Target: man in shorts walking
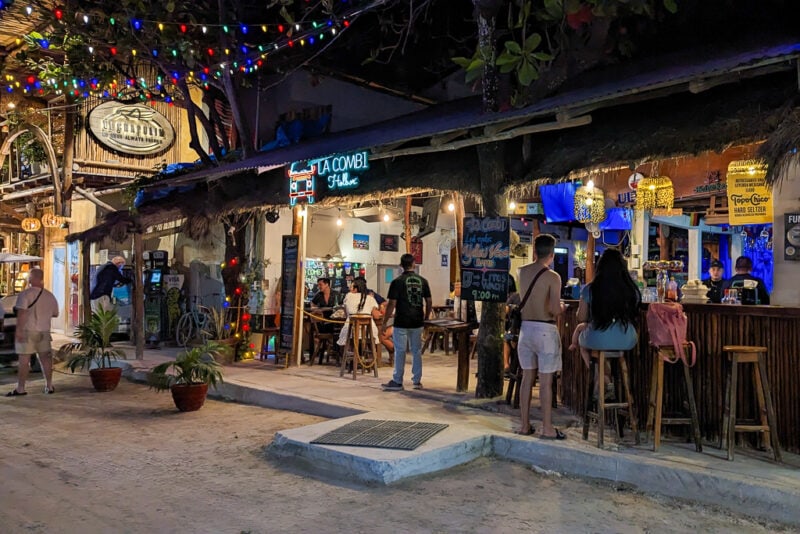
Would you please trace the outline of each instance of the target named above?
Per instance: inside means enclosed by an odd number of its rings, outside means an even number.
[[[44,288],[44,278],[43,271],[37,267],[30,271],[28,280],[30,287],[18,295],[15,307],[17,318],[15,337],[15,350],[18,355],[18,380],[15,389],[5,395],[11,397],[27,395],[25,386],[30,368],[30,361],[33,354],[37,352],[45,380],[45,394],[55,393],[52,381],[53,375],[53,366],[50,329],[51,319],[59,315],[59,306],[55,297],[52,293]]]
[[[535,238],[534,243],[536,261],[519,268],[519,294],[524,295],[535,279],[539,275],[521,313],[522,321],[518,343],[518,356],[523,375],[521,386],[521,425],[519,433],[525,435],[533,435],[534,429],[530,423],[530,411],[534,373],[538,370],[540,385],[540,401],[543,417],[542,428],[539,436],[543,439],[564,439],[565,435],[552,425],[552,376],[562,368],[562,351],[560,337],[556,323],[557,317],[565,310],[560,300],[561,284],[560,275],[551,269],[554,258],[556,240],[552,235],[542,234]]]

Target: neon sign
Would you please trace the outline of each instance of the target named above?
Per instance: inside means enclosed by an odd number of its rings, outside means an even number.
[[[305,199],[310,204],[314,202],[316,181],[318,177],[329,191],[354,189],[360,186],[360,174],[369,169],[369,155],[367,151],[340,154],[318,159],[292,163],[287,172],[289,179],[289,190],[290,204],[294,205],[299,199]]]
[[[310,169],[302,167],[301,163],[296,162],[291,164],[287,172],[289,180],[289,195],[290,205],[294,206],[298,200],[306,200],[308,204],[313,204],[315,200],[315,181],[316,165],[311,165]]]

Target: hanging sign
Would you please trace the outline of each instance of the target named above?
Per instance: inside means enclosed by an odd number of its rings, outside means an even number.
[[[765,182],[766,166],[754,166],[746,170],[734,172],[729,169],[727,177],[727,189],[730,225],[758,224],[773,223],[773,207],[771,189]]]
[[[98,142],[113,150],[127,154],[140,155],[152,155],[162,152],[171,146],[175,138],[175,132],[169,120],[163,115],[151,107],[143,104],[123,104],[116,102],[107,102],[94,107],[89,115],[88,124],[88,129]]]
[[[786,213],[785,217],[784,259],[790,261],[800,261],[800,213]]]
[[[290,204],[294,205],[298,199],[304,199],[310,204],[319,193],[314,189],[319,188],[328,191],[350,190],[358,188],[360,184],[360,175],[369,168],[369,153],[364,151],[344,154],[339,154],[323,158],[292,163],[287,170],[287,175],[289,179],[289,190]]]
[[[460,259],[461,271],[461,298],[467,300],[475,300],[495,302],[506,302],[508,294],[508,278],[510,266],[510,226],[508,217],[468,217],[463,220],[463,236]]]
[[[636,190],[633,190],[618,194],[618,203],[624,205],[630,204],[634,204],[636,200]]]

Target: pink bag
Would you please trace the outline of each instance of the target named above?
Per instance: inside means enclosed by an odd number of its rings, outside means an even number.
[[[680,303],[650,303],[647,314],[647,322],[650,344],[658,349],[662,359],[671,363],[676,363],[679,357],[687,366],[693,366],[696,361],[696,348],[694,342],[686,342],[688,321]],[[659,348],[672,346],[674,350],[675,360],[671,359]],[[687,360],[686,351],[684,347],[687,343],[691,348],[691,364]]]

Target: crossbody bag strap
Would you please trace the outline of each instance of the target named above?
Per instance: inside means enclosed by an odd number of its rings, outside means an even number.
[[[40,297],[43,291],[43,288],[41,288],[39,293],[38,293],[36,298],[34,300],[26,309],[30,309],[36,304]]]
[[[519,308],[520,312],[523,309],[532,290],[539,278],[545,271],[550,270],[545,267],[541,270],[537,274],[534,278],[524,296],[524,297],[520,303]]]

